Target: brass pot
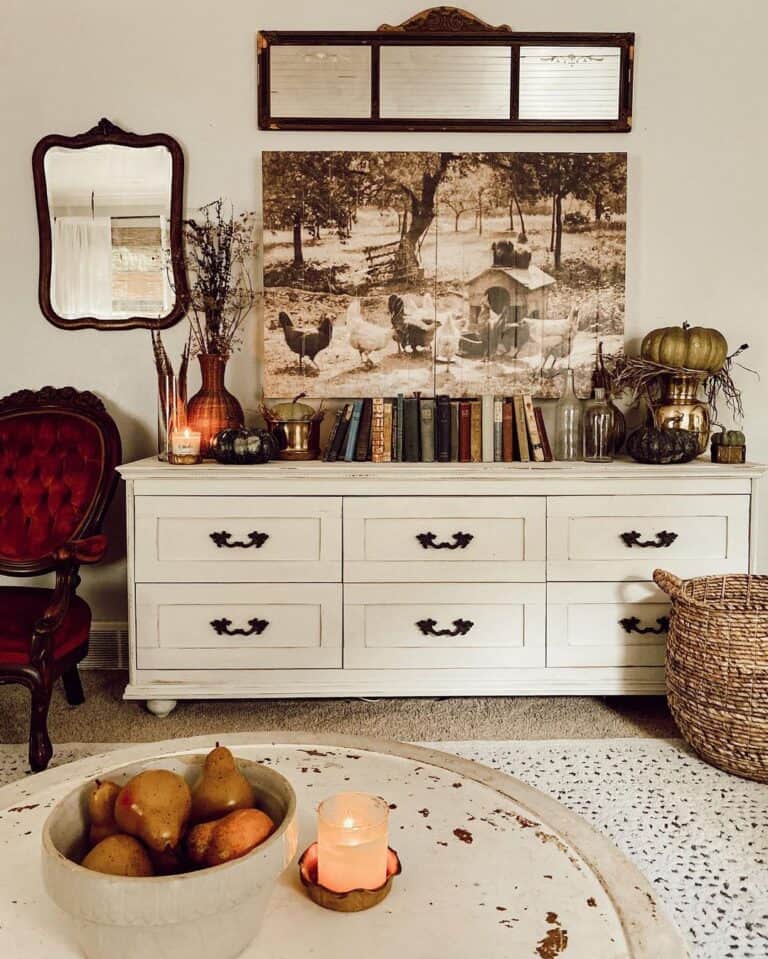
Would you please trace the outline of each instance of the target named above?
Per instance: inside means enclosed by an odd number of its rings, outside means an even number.
[[[322,408],[316,411],[308,404],[299,402],[305,394],[301,393],[290,402],[277,404],[271,408],[263,406],[262,411],[270,430],[278,445],[278,459],[287,460],[310,460],[320,458],[320,426],[325,412]]]
[[[292,420],[270,419],[269,424],[272,435],[276,438],[279,448],[278,459],[287,460],[308,460],[317,459],[320,454],[320,426],[323,416],[322,410],[319,415],[310,420]]]
[[[699,438],[698,449],[699,456],[707,449],[710,433],[710,417],[708,405],[698,399],[698,391],[705,374],[695,374],[682,373],[665,375],[664,380],[664,389],[661,404],[653,410],[654,423],[658,428],[685,430],[697,433]]]

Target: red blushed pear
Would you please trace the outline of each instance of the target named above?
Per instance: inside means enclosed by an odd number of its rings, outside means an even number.
[[[120,792],[115,803],[115,820],[121,831],[141,839],[150,850],[161,853],[178,847],[190,815],[192,802],[189,787],[182,777],[168,770],[157,769],[143,771],[129,781]]]

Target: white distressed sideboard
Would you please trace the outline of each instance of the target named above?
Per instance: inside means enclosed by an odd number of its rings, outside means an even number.
[[[756,537],[756,483],[764,467],[715,465],[702,460],[677,467],[631,464],[422,464],[274,463],[261,466],[172,466],[151,458],[120,467],[127,486],[130,660],[129,699],[146,699],[151,712],[165,716],[181,698],[578,694],[662,694],[667,601],[651,580],[654,567],[664,567],[683,577],[752,570]]]

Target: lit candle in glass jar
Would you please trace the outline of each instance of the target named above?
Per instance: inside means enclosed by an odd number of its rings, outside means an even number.
[[[178,464],[193,464],[200,461],[201,433],[187,427],[182,430],[176,430],[171,433],[169,461]]]
[[[388,804],[379,797],[350,792],[336,795],[322,802],[318,809],[318,882],[329,889],[338,892],[346,892],[355,889],[377,889],[385,883],[387,876],[388,826]]]
[[[178,455],[199,455],[201,442],[201,433],[196,431],[191,431],[188,427],[181,430],[174,431],[171,436],[171,448],[172,452]]]

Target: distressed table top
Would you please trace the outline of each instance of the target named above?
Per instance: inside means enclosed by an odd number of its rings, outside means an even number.
[[[466,957],[531,959],[645,959],[686,957],[687,952],[678,933],[656,903],[650,885],[627,859],[579,817],[542,793],[487,767],[432,750],[357,737],[305,736],[295,733],[256,733],[219,737],[237,755],[264,762],[287,777],[297,791],[301,850],[316,838],[316,804],[329,795],[350,789],[384,795],[391,805],[390,845],[399,852],[404,866],[386,902],[368,912],[344,915],[324,911],[306,898],[293,865],[277,884],[259,939],[243,954],[246,959],[332,956],[336,959],[392,957],[457,959]],[[49,901],[43,889],[39,864],[41,826],[53,805],[78,784],[127,763],[162,755],[205,751],[213,746],[213,736],[145,744],[82,760],[0,789],[0,868],[5,894],[0,900],[0,956],[66,959],[80,955],[66,917]]]

